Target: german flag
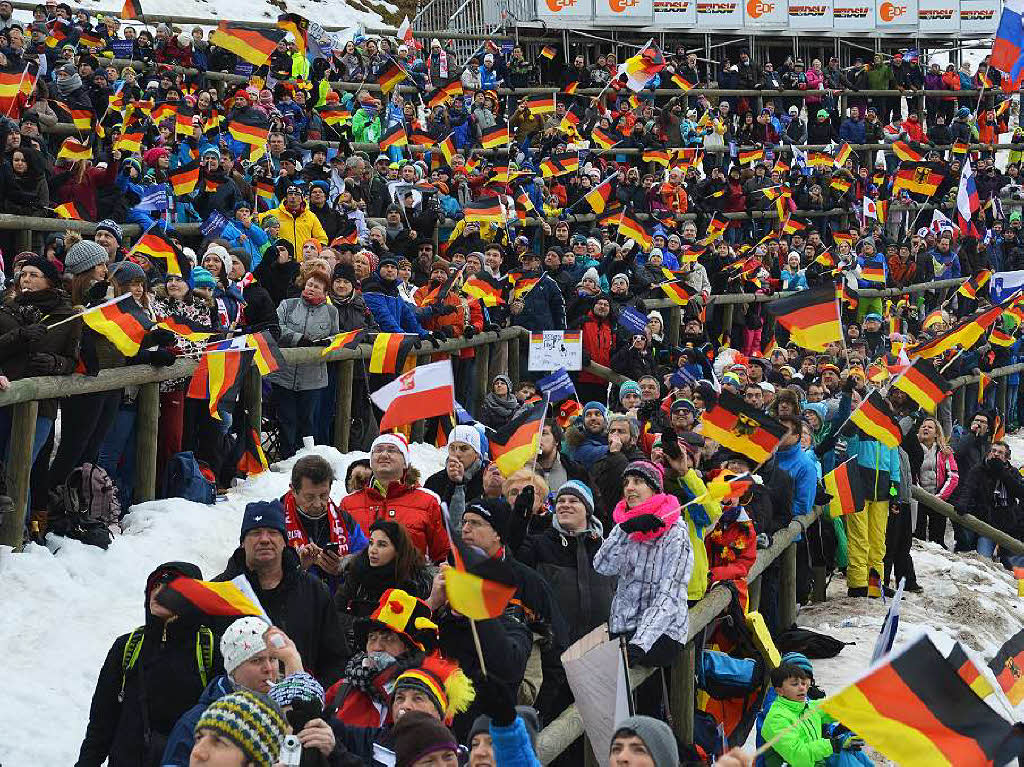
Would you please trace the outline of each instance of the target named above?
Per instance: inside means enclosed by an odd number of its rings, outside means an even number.
[[[67,40],[72,28],[71,24],[67,21],[58,18],[46,22],[46,26],[48,30],[48,35],[45,41],[45,45],[51,48],[55,48],[66,40]]]
[[[895,389],[902,391],[927,412],[933,413],[940,402],[953,392],[947,380],[934,366],[929,360],[920,356],[892,385]]]
[[[126,293],[108,302],[85,310],[81,315],[84,322],[95,332],[105,337],[126,357],[135,356],[140,350],[143,339],[152,328],[153,324],[130,295]]]
[[[919,163],[898,169],[893,184],[893,195],[897,194],[900,190],[905,189],[910,193],[919,194],[929,197],[935,194],[945,178],[945,174],[924,163]]]
[[[844,142],[837,151],[834,160],[834,164],[838,167],[842,167],[852,155],[852,150],[849,143]]]
[[[453,98],[463,95],[464,91],[460,78],[456,78],[439,87],[428,97],[427,104],[431,109],[444,104]]]
[[[855,236],[847,232],[837,232],[832,233],[833,240],[836,245],[845,243],[853,247]]]
[[[213,328],[199,324],[186,317],[181,317],[173,315],[168,315],[157,322],[157,327],[165,329],[181,337],[197,343],[204,343],[220,332]]]
[[[667,151],[662,149],[645,149],[642,153],[642,161],[647,162],[653,162],[661,165],[664,167],[668,167],[669,163],[669,155]]]
[[[589,191],[584,197],[587,202],[595,214],[600,214],[604,212],[611,195],[611,186],[609,178]]]
[[[830,182],[830,187],[835,190],[841,195],[845,195],[852,186],[852,182],[839,176],[834,176]]]
[[[902,432],[893,415],[889,406],[878,390],[874,390],[864,399],[859,407],[850,415],[850,420],[867,435],[891,448],[898,447],[903,437]]]
[[[0,109],[4,114],[16,117],[20,115],[20,107],[16,112],[14,107],[19,106],[19,102],[24,103],[21,99],[23,82],[27,79],[27,69],[8,69],[0,69]],[[30,84],[34,81],[30,79]]]
[[[705,235],[699,242],[703,245],[707,245],[721,238],[728,227],[728,221],[721,218],[715,212],[708,224]]]
[[[540,436],[548,403],[547,398],[532,405],[522,413],[500,428],[489,437],[489,447],[492,459],[497,465],[503,476],[507,477],[524,466],[537,456]]]
[[[808,224],[790,216],[785,221],[782,226],[782,232],[786,234],[794,234],[803,231],[808,228]]]
[[[271,182],[263,181],[257,181],[255,184],[255,191],[257,197],[268,201],[274,197],[274,186]]]
[[[1021,630],[1004,644],[988,664],[1001,688],[1012,705],[1016,707],[1024,698],[1024,630]]]
[[[177,109],[175,113],[175,136],[192,136],[194,127],[193,123],[193,119],[196,113],[195,109],[185,104],[181,104]]]
[[[594,127],[591,133],[591,137],[594,142],[603,149],[608,149],[614,146],[621,139],[617,140],[600,127]]]
[[[958,294],[969,299],[977,299],[978,291],[987,285],[992,275],[992,271],[988,269],[983,269],[974,275],[968,280],[960,285],[958,289]]]
[[[698,430],[705,436],[760,463],[768,459],[786,432],[786,427],[766,414],[747,405],[743,400],[725,390],[719,395],[718,403],[705,413]]]
[[[893,151],[900,160],[904,162],[916,163],[920,162],[924,159],[924,155],[918,151],[908,143],[903,141],[895,141],[892,146]]]
[[[451,163],[452,158],[456,152],[453,134],[450,134],[444,141],[437,145],[438,151],[444,156],[446,163]]]
[[[270,130],[268,123],[255,116],[250,117],[244,115],[230,121],[228,125],[228,131],[233,138],[254,148],[263,148],[268,140]]]
[[[359,241],[359,237],[358,230],[354,230],[346,235],[335,237],[330,243],[330,247],[345,245],[356,245]]]
[[[492,149],[507,146],[510,139],[508,127],[505,125],[497,125],[483,133],[480,139],[482,146],[487,149]]]
[[[696,291],[691,288],[681,280],[661,283],[660,287],[669,299],[674,303],[680,306],[686,306],[695,294]]]
[[[260,67],[267,64],[278,43],[285,37],[286,33],[283,29],[258,28],[237,22],[222,21],[210,36],[210,42],[219,47],[226,49],[255,66]]]
[[[1017,340],[1015,336],[1006,332],[997,325],[994,325],[988,337],[989,344],[990,343],[1003,348],[1007,348],[1013,346]]]
[[[396,123],[381,136],[379,143],[380,151],[384,152],[391,147],[400,147],[408,145],[408,139],[405,127],[403,123]]]
[[[864,506],[866,496],[855,457],[851,458],[823,477],[823,481],[826,492],[832,496],[827,507],[832,518],[836,518],[861,511]]]
[[[965,349],[971,348],[997,319],[1002,315],[1002,309],[999,305],[965,319],[948,331],[931,340],[913,347],[907,350],[909,356],[931,358],[939,356],[958,345]]]
[[[738,158],[740,165],[746,165],[761,161],[764,157],[764,153],[763,149],[755,149],[751,150],[741,150],[739,153]]]
[[[518,299],[524,298],[536,285],[540,280],[536,277],[525,277],[521,275],[515,275],[512,291],[513,298]]]
[[[145,135],[145,131],[133,131],[129,132],[124,132],[114,141],[114,148],[124,153],[135,153],[141,151],[142,141]]]
[[[270,333],[266,330],[259,333],[253,333],[245,335],[245,342],[247,347],[254,349],[253,360],[260,372],[261,376],[269,375],[282,367],[286,362],[276,341]]]
[[[175,196],[181,196],[190,194],[195,188],[199,179],[200,173],[199,160],[195,160],[185,165],[180,166],[168,173],[168,181],[171,185],[172,191]]]
[[[321,356],[326,356],[330,353],[344,348],[353,349],[357,347],[365,334],[364,329],[356,329],[356,330],[340,333],[334,336],[329,344],[324,349]]]
[[[850,686],[821,702],[821,709],[855,732],[884,756],[903,767],[962,767],[966,765],[1000,765],[1012,762],[1024,747],[1024,737],[973,692],[951,663],[944,658],[927,636],[922,636]]]
[[[187,396],[194,399],[207,399],[210,415],[217,420],[222,420],[219,412],[222,406],[226,409],[233,407],[252,358],[252,349],[246,349],[204,352],[191,380]]]
[[[575,94],[579,86],[579,81],[572,81],[565,86],[562,91],[565,95],[571,95]],[[1009,103],[1009,101],[1003,103]]]
[[[806,154],[806,162],[807,166],[820,168],[831,167],[834,165],[834,158],[829,153],[822,151],[808,151]]]
[[[308,42],[309,20],[299,14],[293,13],[286,13],[278,16],[277,23],[278,28],[292,34],[296,44],[298,54],[305,58]]]
[[[322,121],[328,125],[335,126],[342,124],[351,120],[352,116],[351,111],[335,105],[327,105],[317,108],[317,111]]]
[[[503,225],[505,221],[505,216],[498,198],[490,198],[490,199],[474,202],[467,203],[464,208],[464,218],[468,222],[495,223],[493,224]]]
[[[653,240],[652,236],[648,231],[645,226],[630,214],[623,210],[618,226],[618,233],[627,238],[633,239],[638,246],[644,251],[650,250]]]
[[[779,323],[789,330],[792,341],[801,347],[813,351],[825,351],[829,343],[842,341],[842,329],[835,289],[831,286],[827,285],[811,290],[801,291],[791,296],[773,301],[766,305],[767,310],[774,315]]]
[[[1024,597],[1024,567],[1015,566],[1013,569],[1014,577],[1017,581],[1017,593],[1018,597]]]
[[[673,74],[670,79],[675,85],[685,92],[691,90],[694,86],[694,84],[690,82],[680,75],[678,74]]]
[[[173,242],[156,227],[151,227],[136,243],[130,252],[141,254],[154,261],[163,265],[166,274],[184,276],[179,259],[179,252]]]
[[[575,172],[579,170],[580,164],[580,158],[578,153],[574,152],[564,152],[553,156],[553,160],[561,170],[561,174]]]
[[[87,132],[92,129],[94,114],[91,109],[69,109],[68,111],[72,122],[77,130]]]
[[[550,96],[536,96],[529,99],[524,103],[532,114],[536,115],[549,114],[554,112],[556,107],[556,102],[555,95],[553,94]]]
[[[992,686],[967,654],[962,644],[956,641],[947,658],[948,661],[957,673],[979,698],[984,699],[995,692]]]
[[[435,140],[433,136],[426,132],[417,128],[413,128],[408,136],[408,142],[416,145],[427,146],[433,145]]]
[[[462,287],[462,292],[469,296],[478,299],[487,307],[493,307],[505,303],[505,299],[509,286],[508,280],[495,278],[486,272],[480,272],[465,281]]]
[[[176,114],[177,110],[177,104],[165,101],[154,105],[151,111],[150,116],[154,124],[159,124],[169,117],[173,118]]]
[[[74,202],[68,202],[59,205],[54,208],[54,211],[57,217],[62,219],[77,220],[84,220],[81,213]]]
[[[555,47],[547,45],[543,47],[540,53],[541,56],[550,61],[557,55],[557,51]]]
[[[179,576],[166,585],[156,596],[157,601],[176,615],[184,619],[205,616],[225,616],[229,617],[262,616],[263,612],[252,597],[244,593],[234,581],[216,582],[205,581]]]
[[[408,336],[402,333],[378,333],[374,340],[370,359],[369,372],[376,374],[393,374],[399,372],[403,367],[405,359],[416,340],[414,336]]]
[[[236,465],[237,471],[246,476],[254,476],[261,473],[270,467],[260,441],[259,436],[255,429],[251,427],[244,432],[245,448]]]
[[[125,0],[120,16],[121,20],[131,20],[143,17],[143,12],[140,0]]]
[[[96,49],[104,47],[104,41],[96,34],[89,32],[83,32],[78,39],[78,45],[85,48]]]
[[[397,86],[407,78],[405,70],[394,61],[392,60],[388,67],[378,76],[378,83],[385,94],[389,93]]]
[[[72,137],[68,137],[63,142],[57,156],[57,160],[66,160],[72,162],[91,160],[93,155],[93,151],[89,139],[84,143]]]
[[[445,587],[448,603],[456,612],[472,620],[484,620],[500,616],[516,592],[515,578],[507,561],[488,557],[471,548],[462,539],[460,530],[452,529],[450,518],[446,517],[452,557],[455,566],[445,569]],[[470,502],[464,510],[468,513],[473,513],[474,505]]]
[[[886,279],[886,275],[884,267],[880,265],[866,265],[861,268],[860,278],[865,281],[884,286]]]

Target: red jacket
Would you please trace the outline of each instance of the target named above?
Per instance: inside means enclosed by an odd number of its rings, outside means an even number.
[[[756,560],[757,555],[756,532],[753,525],[743,511],[735,522],[723,524],[721,519],[716,527],[705,539],[709,565],[709,583],[726,580],[744,579]]]
[[[414,545],[432,562],[442,562],[449,552],[449,540],[439,497],[431,491],[418,487],[395,482],[388,487],[386,496],[381,494],[377,487],[373,484],[361,491],[347,495],[341,500],[340,507],[352,516],[363,530],[369,530],[374,521],[382,519],[398,522],[406,528]]]
[[[615,341],[615,335],[614,324],[610,317],[604,318],[598,318],[591,310],[582,326],[582,333],[583,349],[590,357],[591,361],[609,368],[611,356]],[[579,378],[580,383],[603,383],[604,380],[586,371],[581,371]]]
[[[54,199],[56,204],[74,202],[85,220],[98,221],[97,188],[111,186],[117,178],[118,161],[110,161],[106,168],[91,167],[83,172],[80,179],[75,168],[61,162],[55,169],[55,176],[58,180],[58,185]]]

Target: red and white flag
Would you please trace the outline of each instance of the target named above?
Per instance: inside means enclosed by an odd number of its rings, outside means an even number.
[[[398,28],[396,33],[398,38],[411,49],[415,50],[421,47],[414,38],[412,27],[407,14]]]
[[[863,200],[863,219],[872,218],[878,221],[878,216],[877,207],[875,201],[866,195]]]
[[[415,367],[371,394],[371,400],[385,413],[378,428],[382,431],[411,423],[417,420],[453,413],[455,408],[454,389],[454,378],[450,359]]]

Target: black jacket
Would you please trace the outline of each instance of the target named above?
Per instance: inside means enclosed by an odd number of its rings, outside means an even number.
[[[147,597],[144,633],[137,660],[124,677],[124,691],[121,697],[123,656],[131,633],[119,636],[114,642],[101,668],[92,700],[89,720],[76,767],[98,767],[107,759],[109,767],[155,767],[159,765],[166,739],[180,716],[198,701],[204,689],[197,659],[197,640],[198,624],[181,618],[167,623],[149,614]],[[169,562],[155,570],[177,569],[190,577],[202,577],[195,566]],[[213,641],[213,668],[209,671],[208,680],[224,672],[218,644]],[[150,732],[147,745],[146,724]]]
[[[284,578],[276,588],[265,590],[260,585],[259,578],[246,567],[244,550],[240,547],[233,553],[225,571],[212,580],[227,581],[239,575],[245,575],[271,620],[294,641],[303,661],[304,667],[327,687],[342,677],[349,653],[331,597],[323,583],[301,569],[298,556],[293,548],[285,547],[283,554]]]
[[[622,498],[622,480],[623,472],[630,463],[637,460],[646,460],[646,456],[634,445],[615,452],[609,452],[595,462],[590,470],[590,487],[598,492],[595,499],[595,512],[607,530],[613,526],[611,516],[615,506]]]
[[[985,461],[973,467],[967,475],[957,505],[957,512],[964,514],[969,513],[981,520],[1011,535],[1016,535],[1020,532],[1017,521],[1020,511],[1020,504],[1024,499],[1024,480],[1018,472],[1007,464],[1001,464],[997,467],[991,466]]]

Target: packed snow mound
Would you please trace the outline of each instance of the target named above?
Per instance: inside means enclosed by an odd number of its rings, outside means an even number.
[[[124,531],[105,552],[73,540],[56,539],[50,548],[31,545],[21,555],[0,549],[0,646],[5,648],[4,694],[0,699],[0,762],[7,767],[75,764],[88,719],[90,702],[99,670],[114,639],[140,625],[144,619],[143,589],[147,575],[162,562],[181,559],[199,565],[206,579],[219,575],[237,544],[242,515],[247,502],[277,498],[287,491],[291,466],[297,458],[315,452],[330,461],[339,480],[331,490],[336,501],[345,494],[343,480],[348,464],[368,453],[341,454],[334,448],[319,446],[302,452],[232,490],[224,500],[211,507],[178,499],[157,501],[134,506],[124,520]],[[445,453],[431,446],[412,444],[412,462],[424,479],[442,467]]]

